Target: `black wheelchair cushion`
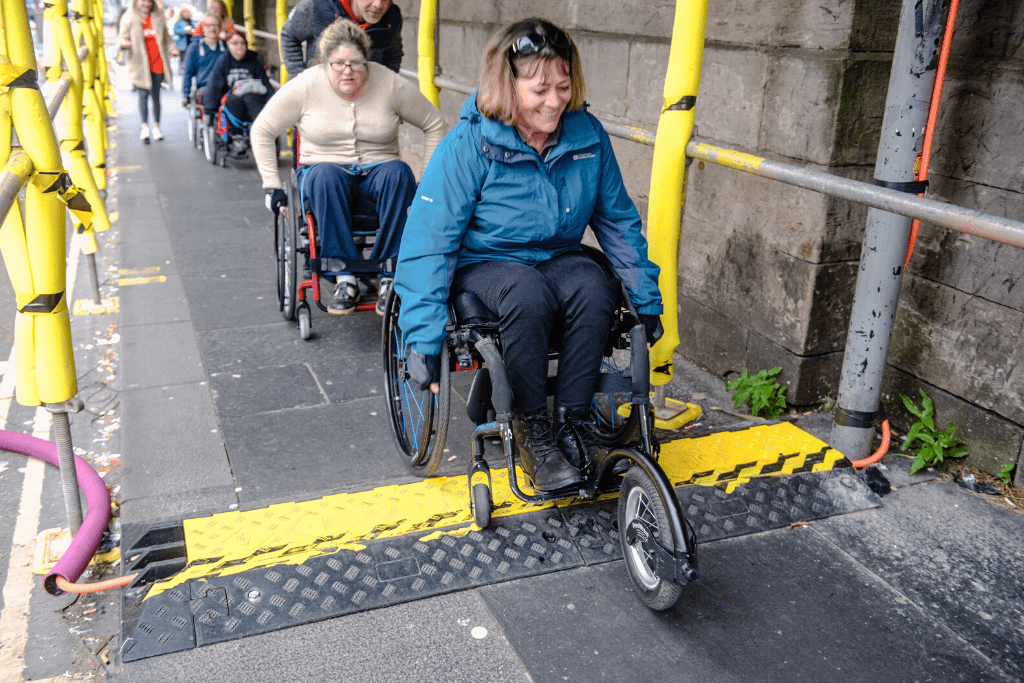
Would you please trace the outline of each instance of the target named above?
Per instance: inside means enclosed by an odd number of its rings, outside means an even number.
[[[486,307],[474,292],[463,292],[454,297],[453,306],[456,317],[459,324],[475,325],[498,321],[498,317]]]

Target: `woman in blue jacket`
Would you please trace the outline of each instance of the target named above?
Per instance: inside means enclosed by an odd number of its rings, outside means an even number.
[[[421,389],[436,382],[449,294],[471,291],[499,318],[504,360],[513,392],[520,463],[537,491],[550,491],[582,483],[579,457],[593,457],[597,443],[587,438],[587,453],[576,454],[573,440],[561,429],[568,421],[593,428],[589,411],[611,322],[617,286],[580,248],[585,228],[589,225],[628,291],[652,342],[660,335],[661,296],[657,284],[658,267],[649,260],[638,213],[626,192],[608,135],[596,118],[584,111],[584,81],[577,47],[566,33],[545,20],[529,19],[510,25],[490,39],[482,60],[480,89],[463,106],[460,123],[440,143],[425,170],[410,212],[400,251],[395,288],[402,302],[399,322],[411,352],[409,366],[412,383]],[[546,396],[549,335],[557,321],[562,329],[555,403],[557,419],[553,426]]]

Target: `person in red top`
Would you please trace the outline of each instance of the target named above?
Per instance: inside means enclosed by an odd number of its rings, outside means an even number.
[[[163,140],[159,126],[161,110],[160,105],[160,88],[163,81],[172,82],[170,56],[176,56],[180,53],[174,45],[163,16],[160,12],[152,13],[153,0],[135,0],[133,11],[124,13],[119,32],[120,48],[128,53],[127,64],[130,79],[139,96],[139,109],[141,121],[140,139],[148,144],[150,138],[148,102],[151,97],[153,104],[153,139]]]

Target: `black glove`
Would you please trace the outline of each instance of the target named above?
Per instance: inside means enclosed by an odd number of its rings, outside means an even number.
[[[182,103],[183,108],[187,108],[186,109],[190,107],[190,100],[187,98],[183,98]]]
[[[406,365],[406,369],[409,377],[409,381],[413,388],[419,390],[425,390],[429,389],[430,385],[439,381],[439,355],[424,356],[415,352],[410,352]]]
[[[213,123],[213,119],[212,115],[206,113],[203,117],[204,124],[209,127],[212,127]]]
[[[664,332],[659,315],[638,314],[639,319],[645,330],[645,333],[648,344],[652,346],[661,338]]]
[[[268,210],[275,215],[279,213],[282,207],[288,207],[288,198],[284,190],[275,188],[266,190],[265,199],[265,203]]]

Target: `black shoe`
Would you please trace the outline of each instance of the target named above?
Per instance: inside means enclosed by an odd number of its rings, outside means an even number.
[[[585,411],[570,411],[562,405],[557,411],[555,426],[556,440],[560,449],[570,462],[582,468],[588,467],[595,462],[598,454],[602,449],[595,436],[596,425],[590,415]],[[582,444],[583,452],[579,452],[579,444]]]
[[[526,416],[513,421],[516,443],[522,468],[531,481],[535,491],[545,493],[568,487],[582,485],[585,480],[579,469],[566,460],[551,431],[550,412],[545,410],[539,414]]]

